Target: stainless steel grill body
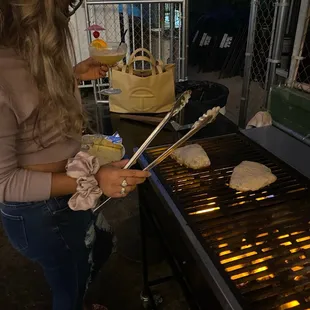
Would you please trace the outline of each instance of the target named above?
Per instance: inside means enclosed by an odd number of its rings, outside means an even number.
[[[158,196],[167,204],[180,223],[180,229],[185,231],[188,242],[192,242],[191,251],[196,251],[197,267],[209,269],[209,275],[212,279],[209,283],[215,286],[214,290],[218,298],[223,294],[229,309],[310,309],[310,181],[241,134],[233,134],[225,136],[195,141],[205,149],[211,159],[211,167],[196,171],[181,166],[171,159],[167,159],[154,170],[151,182]],[[255,192],[241,193],[229,188],[228,184],[233,168],[244,160],[259,162],[269,167],[278,179],[274,184]],[[168,146],[149,148],[140,160],[142,167],[150,162],[164,151]],[[180,231],[175,231],[176,236],[180,235]]]

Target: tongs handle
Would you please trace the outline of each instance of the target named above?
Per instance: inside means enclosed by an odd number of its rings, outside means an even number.
[[[159,164],[169,156],[173,153],[173,151],[180,147],[183,144],[190,138],[200,130],[207,125],[214,121],[218,114],[220,110],[220,107],[216,107],[211,110],[208,110],[204,115],[200,117],[198,121],[195,122],[190,131],[174,144],[170,147],[163,153],[145,168],[142,170],[146,171],[150,170]]]
[[[134,154],[128,162],[123,169],[128,169],[132,167],[140,156],[150,144],[158,134],[164,127],[168,122],[168,121],[182,110],[188,102],[190,98],[191,94],[191,90],[187,90],[178,98],[173,107],[166,115],[163,119],[149,136],[140,147]],[[110,197],[98,206],[93,209],[93,213],[97,212],[105,204],[112,198]]]
[[[155,129],[140,147],[134,154],[126,165],[123,169],[129,169],[136,161],[145,150],[158,134],[161,131],[171,118],[181,111],[187,103],[189,101],[191,93],[190,91],[185,91],[178,99],[175,103],[173,107],[166,115],[163,119],[158,125]]]
[[[153,140],[157,135],[164,127],[167,123],[171,117],[171,111],[168,113],[167,113],[163,120],[160,123],[147,139],[144,142],[140,147],[133,155],[123,169],[128,169],[132,167],[132,165],[134,165],[136,161],[140,156]]]

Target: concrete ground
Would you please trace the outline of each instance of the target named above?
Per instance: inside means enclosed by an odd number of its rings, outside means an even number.
[[[119,251],[113,255],[103,268],[99,276],[90,289],[89,297],[95,302],[105,304],[111,310],[132,310],[143,309],[140,299],[140,293],[142,286],[141,264],[137,262],[139,254],[139,240],[138,221],[134,225],[124,228],[129,221],[138,217],[138,203],[137,192],[124,199],[109,203],[105,209],[105,215],[114,228],[120,244]],[[28,261],[13,250],[9,244],[0,226],[0,308],[7,310],[20,310],[25,309],[40,310],[51,309],[51,295],[41,270],[39,266]],[[189,69],[190,79],[217,81],[227,86],[230,91],[227,107],[227,116],[237,123],[242,83],[242,78],[238,77],[218,81],[216,73],[197,74],[195,69]],[[164,300],[160,309],[171,310],[183,310],[188,309],[178,285],[173,282],[157,287]],[[263,96],[258,85],[253,85],[251,100],[249,106],[249,117],[253,116],[259,109]],[[162,260],[152,266],[151,270],[152,276],[169,273],[169,268]],[[135,249],[133,259],[128,253],[128,245],[132,245],[132,249]]]

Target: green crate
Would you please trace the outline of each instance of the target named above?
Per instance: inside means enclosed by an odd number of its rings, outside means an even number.
[[[310,95],[301,91],[293,89],[282,87],[277,87],[272,90],[270,96],[269,109],[272,116],[273,120],[298,133],[304,136],[310,134]]]

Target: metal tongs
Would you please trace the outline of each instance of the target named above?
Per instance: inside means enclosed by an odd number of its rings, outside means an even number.
[[[192,91],[188,90],[181,95],[175,103],[173,107],[166,115],[150,135],[135,153],[123,169],[129,169],[136,161],[149,145],[169,121],[169,120],[175,116],[185,107],[189,100],[191,96],[191,92]]]
[[[198,119],[193,125],[190,131],[169,148],[151,163],[145,168],[144,167],[143,171],[147,171],[152,169],[159,164],[169,156],[178,148],[182,145],[190,138],[200,130],[207,125],[213,122],[216,118],[220,110],[220,107],[214,107],[213,109],[209,110]]]
[[[216,118],[220,110],[220,107],[214,107],[213,109],[209,110],[198,119],[193,125],[190,131],[174,144],[170,147],[162,154],[145,168],[144,167],[143,171],[147,171],[150,170],[159,164],[169,156],[172,152],[183,144],[196,133],[204,127],[209,124],[213,122]],[[112,198],[109,198],[106,200],[97,207],[93,209],[93,213],[99,210],[105,203],[111,199]],[[146,147],[141,148],[147,143],[145,142],[139,149],[135,154],[139,152],[139,156],[140,156]],[[151,135],[147,140],[152,136],[155,131],[151,134]],[[139,157],[135,156],[135,159]],[[128,166],[129,162],[128,163],[126,166]],[[139,150],[143,150],[142,152]]]
[[[123,169],[129,169],[134,165],[136,161],[158,134],[164,127],[169,121],[169,120],[175,116],[185,107],[189,100],[191,96],[191,91],[187,90],[179,97],[172,108],[166,115],[150,135],[135,153]],[[98,211],[105,204],[111,199],[111,198],[112,197],[108,198],[102,203],[98,206],[93,209],[94,213]]]

